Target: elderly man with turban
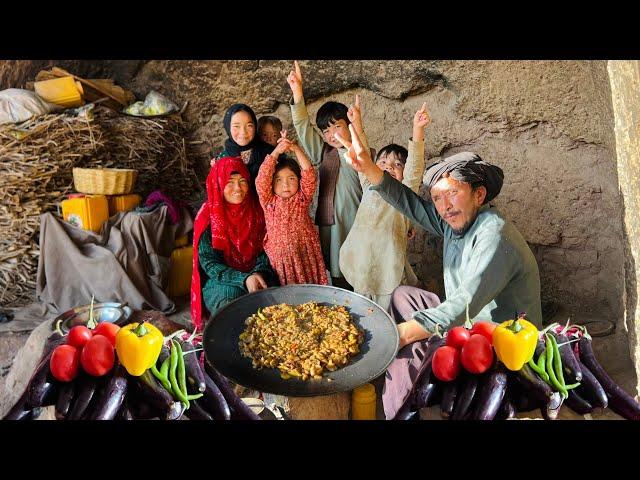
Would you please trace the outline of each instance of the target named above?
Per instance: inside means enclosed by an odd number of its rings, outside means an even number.
[[[434,294],[414,287],[402,286],[393,291],[390,310],[398,326],[400,338],[400,352],[387,370],[383,398],[386,419],[411,417],[411,402],[407,401],[425,358],[426,340],[439,325],[441,332],[464,323],[468,304],[469,316],[475,321],[484,320],[499,323],[513,318],[516,311],[524,311],[530,321],[538,326],[542,324],[539,272],[535,257],[517,228],[496,208],[488,203],[499,194],[503,181],[503,170],[482,160],[477,154],[466,152],[458,153],[428,168],[425,174],[425,182],[432,198],[428,202],[377,167],[353,130],[352,143],[345,139],[341,140],[348,150],[348,158],[355,170],[364,174],[378,193],[390,204],[414,222],[433,234],[444,238],[443,267],[446,300],[442,301]]]

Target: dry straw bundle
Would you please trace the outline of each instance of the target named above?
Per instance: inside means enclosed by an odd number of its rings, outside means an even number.
[[[192,163],[186,156],[183,124],[179,115],[150,119],[126,117],[106,108],[97,106],[93,120],[64,114],[53,114],[42,116],[22,124],[18,128],[14,125],[0,125],[0,305],[7,306],[33,301],[39,249],[38,245],[39,215],[47,211],[56,211],[58,203],[73,190],[72,167],[90,167],[134,168],[138,170],[135,192],[144,196],[156,189],[161,189],[173,197],[188,200],[197,188],[198,183]]]

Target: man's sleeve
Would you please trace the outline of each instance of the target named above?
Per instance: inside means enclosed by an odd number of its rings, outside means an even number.
[[[445,301],[437,307],[415,312],[412,317],[417,321],[429,332],[434,332],[437,324],[442,329],[446,329],[463,324],[465,322],[467,302],[469,306],[469,315],[472,319],[507,286],[517,273],[517,257],[514,252],[512,246],[495,234],[491,234],[477,240],[472,252],[472,257],[468,271],[462,272],[462,282],[459,288],[447,297]]]

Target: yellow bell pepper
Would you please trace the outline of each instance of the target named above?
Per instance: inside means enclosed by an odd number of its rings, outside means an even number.
[[[513,320],[507,320],[496,327],[492,335],[492,342],[498,358],[509,370],[517,371],[533,357],[537,343],[538,337],[538,331],[535,325],[524,319],[524,314],[520,314]]]
[[[164,338],[162,333],[158,328],[147,322],[142,323],[132,323],[121,328],[116,335],[116,343],[115,348],[120,362],[131,376],[141,376],[144,372],[155,364],[159,356],[163,343]]]

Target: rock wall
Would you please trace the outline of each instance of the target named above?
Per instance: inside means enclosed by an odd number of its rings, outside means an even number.
[[[401,61],[301,61],[306,97],[313,120],[318,107],[329,98],[349,103],[357,92],[362,96],[364,123],[371,145],[377,149],[391,142],[406,144],[411,130],[411,120],[416,109],[426,101],[433,120],[426,133],[428,163],[462,150],[472,150],[505,170],[505,186],[495,202],[520,229],[537,257],[541,273],[543,300],[563,305],[574,317],[583,313],[617,321],[622,318],[624,281],[622,211],[616,165],[614,123],[606,61]],[[99,61],[61,61],[56,64],[84,77],[109,76],[141,97],[154,88],[181,105],[188,101],[185,117],[191,129],[192,152],[201,160],[202,172],[206,172],[209,156],[221,146],[225,136],[220,122],[228,105],[239,101],[251,105],[258,115],[277,114],[288,128],[291,124],[288,102],[291,94],[285,79],[291,67],[291,61]],[[410,258],[419,276],[441,292],[441,242],[422,232],[410,243]],[[55,62],[0,61],[0,87],[21,86],[32,79],[38,69]]]

